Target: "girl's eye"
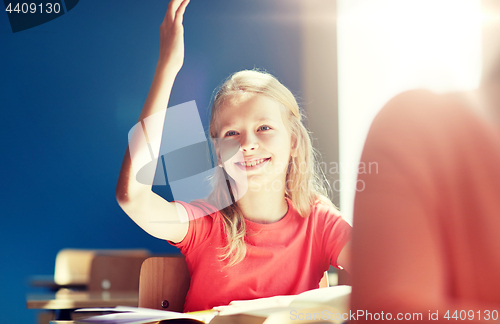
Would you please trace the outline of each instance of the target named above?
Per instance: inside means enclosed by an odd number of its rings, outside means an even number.
[[[232,136],[236,135],[236,132],[234,131],[229,131],[224,135],[227,136]]]
[[[264,125],[262,126],[261,127],[260,125],[259,130],[264,131],[272,129],[268,126]]]

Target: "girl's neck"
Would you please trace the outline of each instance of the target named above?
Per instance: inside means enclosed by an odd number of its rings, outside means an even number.
[[[257,223],[273,223],[278,221],[284,217],[288,210],[288,205],[286,201],[284,191],[256,191],[248,190],[244,196],[237,202],[238,206],[247,220]]]

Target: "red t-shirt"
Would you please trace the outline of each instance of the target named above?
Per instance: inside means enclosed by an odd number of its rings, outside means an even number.
[[[289,208],[287,214],[277,222],[269,224],[260,224],[246,220],[247,236],[246,235],[247,253],[245,259],[234,266],[224,268],[226,261],[219,261],[227,242],[225,228],[220,214],[215,207],[205,201],[199,200],[188,203],[179,202],[186,208],[190,221],[186,237],[180,242],[174,245],[180,248],[185,257],[191,277],[191,285],[187,295],[184,310],[187,312],[207,309],[228,304],[234,300],[244,300],[281,295],[291,295],[317,288],[324,273],[331,265],[337,266],[337,257],[344,246],[350,239],[351,226],[342,218],[336,209],[319,202],[314,205],[310,217],[301,217],[294,207],[292,202],[287,199]]]

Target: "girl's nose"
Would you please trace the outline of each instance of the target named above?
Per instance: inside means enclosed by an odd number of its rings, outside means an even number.
[[[258,148],[258,144],[256,139],[255,136],[245,136],[240,143],[240,149],[242,152],[246,152],[255,150]]]

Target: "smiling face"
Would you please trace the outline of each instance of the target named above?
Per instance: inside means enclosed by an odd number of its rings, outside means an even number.
[[[292,151],[292,140],[290,132],[283,120],[285,108],[278,102],[264,95],[248,92],[243,92],[228,97],[218,111],[216,121],[217,137],[221,139],[216,142],[216,149],[219,161],[225,161],[224,166],[226,171],[233,179],[237,179],[239,174],[246,173],[248,179],[253,179],[248,183],[276,182],[277,179],[281,185],[285,185],[286,172]],[[231,143],[239,143],[241,154],[234,155],[234,148],[230,149]]]

